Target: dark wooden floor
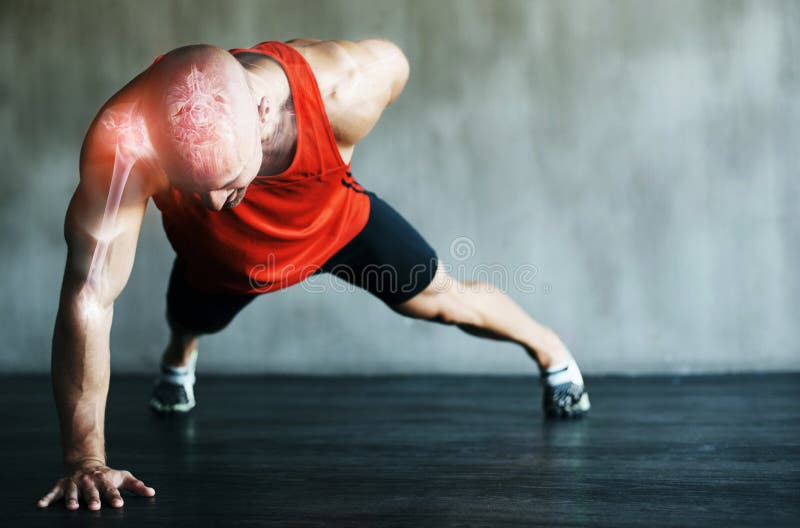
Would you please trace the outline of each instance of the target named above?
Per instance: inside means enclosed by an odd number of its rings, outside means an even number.
[[[59,475],[60,465],[56,423],[48,378],[0,377],[0,526],[72,525],[141,526],[434,526],[800,526],[800,375],[673,378],[601,378],[588,380],[594,408],[588,419],[563,423],[544,422],[539,408],[539,383],[532,378],[428,377],[328,378],[280,377],[240,378],[199,378],[197,408],[188,418],[162,419],[146,410],[150,378],[115,378],[112,382],[107,425],[111,466],[129,469],[158,491],[155,498],[127,497],[123,510],[66,512],[62,502],[46,510],[35,509],[35,501]]]

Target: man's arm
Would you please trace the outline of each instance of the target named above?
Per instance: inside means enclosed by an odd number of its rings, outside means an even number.
[[[304,55],[311,65],[323,96],[328,117],[341,150],[348,151],[371,131],[386,108],[397,100],[407,82],[410,69],[406,56],[396,44],[384,39],[371,38],[358,41],[297,39],[288,42]]]
[[[50,493],[39,501],[39,506],[44,507],[64,496],[66,508],[78,508],[78,495],[82,496],[90,509],[99,509],[101,494],[114,506],[122,506],[122,500],[117,489],[122,488],[144,495],[153,495],[154,491],[125,471],[112,470],[105,465],[104,434],[104,418],[110,371],[109,343],[114,301],[125,285],[132,269],[138,235],[150,192],[143,174],[135,165],[124,189],[112,232],[101,235],[101,227],[115,161],[114,152],[96,133],[89,133],[81,157],[81,178],[68,209],[65,221],[65,235],[68,251],[53,339],[52,356],[52,381],[60,422],[65,469],[68,476],[58,481]],[[89,281],[89,272],[96,246],[103,241],[108,245],[106,257],[93,281]]]

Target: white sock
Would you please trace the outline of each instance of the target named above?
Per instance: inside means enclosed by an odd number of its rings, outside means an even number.
[[[550,367],[543,372],[542,377],[547,385],[552,386],[558,385],[570,382],[577,385],[583,385],[584,383],[579,367],[573,358],[568,361],[558,365],[554,365]]]
[[[179,367],[168,365],[162,362],[161,367],[160,380],[176,385],[195,384],[195,372],[198,353],[196,349],[192,351],[189,361],[186,365]]]

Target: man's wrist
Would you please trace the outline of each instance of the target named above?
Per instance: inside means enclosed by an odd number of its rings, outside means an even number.
[[[103,466],[106,465],[105,457],[98,455],[87,455],[79,457],[65,460],[65,467],[68,471],[72,471],[88,465],[99,465]]]

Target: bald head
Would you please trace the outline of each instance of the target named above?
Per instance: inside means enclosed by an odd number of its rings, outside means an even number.
[[[258,111],[243,68],[226,50],[208,45],[196,45],[179,48],[168,53],[151,70],[147,91],[148,123],[154,146],[171,182],[178,187],[193,191],[206,192],[221,188],[228,182],[251,171],[254,178],[261,163]]]

